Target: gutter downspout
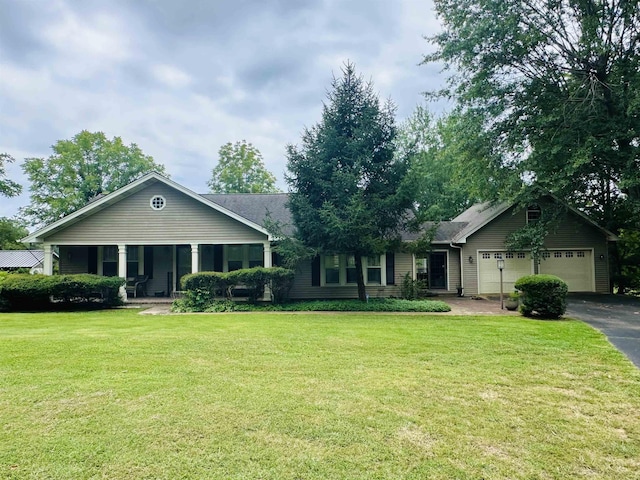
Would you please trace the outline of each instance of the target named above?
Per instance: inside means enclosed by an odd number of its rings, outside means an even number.
[[[462,248],[461,246],[457,246],[450,242],[449,245],[451,248],[455,248],[459,250],[459,254],[460,274],[460,287],[459,296],[462,297],[464,296],[464,284],[463,263],[463,259],[461,254]]]

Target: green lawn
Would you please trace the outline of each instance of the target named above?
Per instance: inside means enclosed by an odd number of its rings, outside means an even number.
[[[382,314],[251,314],[140,316],[135,309],[101,312],[41,314],[0,314],[0,479],[173,479],[212,478],[235,479],[452,479],[547,479],[584,478],[637,479],[640,475],[640,373],[597,332],[577,321],[537,321],[516,317],[470,317]]]

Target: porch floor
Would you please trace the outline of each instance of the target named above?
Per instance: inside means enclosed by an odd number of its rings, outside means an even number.
[[[146,297],[129,297],[126,302],[127,305],[151,305],[170,304],[176,299],[169,297],[160,297],[148,296]]]

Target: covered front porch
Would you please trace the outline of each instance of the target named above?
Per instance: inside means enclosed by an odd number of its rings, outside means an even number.
[[[180,280],[184,275],[204,271],[227,272],[244,268],[250,268],[258,266],[269,267],[273,265],[270,241],[259,243],[227,244],[210,244],[204,243],[188,244],[134,245],[123,244],[113,245],[44,245],[45,255],[44,274],[53,274],[53,252],[57,249],[59,253],[59,270],[61,274],[89,273],[106,276],[119,276],[127,279],[128,289],[128,297],[161,299],[162,298],[172,299],[180,288]]]

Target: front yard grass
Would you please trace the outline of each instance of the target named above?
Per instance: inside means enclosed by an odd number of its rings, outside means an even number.
[[[640,467],[640,372],[596,331],[577,321],[542,322],[518,317],[472,317],[378,314],[257,314],[142,316],[130,309],[113,311],[0,315],[0,479],[179,479],[208,478],[235,479],[493,479],[638,478]]]

